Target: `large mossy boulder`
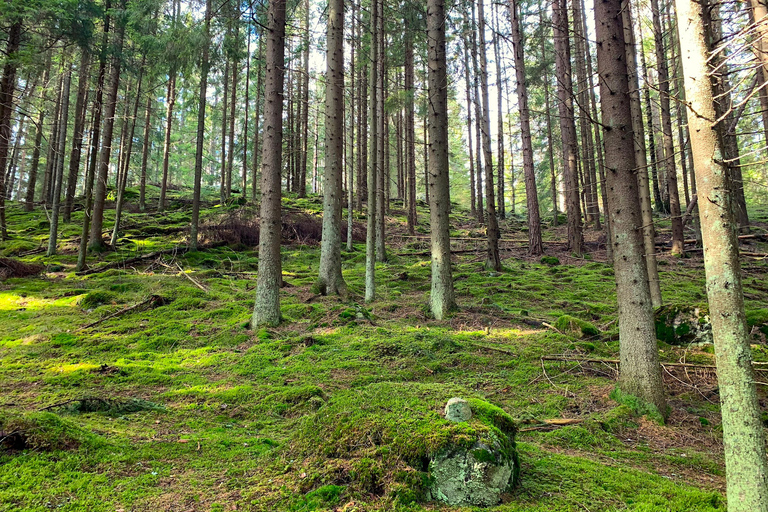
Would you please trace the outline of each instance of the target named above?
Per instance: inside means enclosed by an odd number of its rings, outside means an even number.
[[[429,465],[429,472],[432,483],[428,492],[433,500],[455,506],[492,506],[499,503],[502,493],[506,492],[514,482],[518,469],[514,440],[515,428],[514,424],[503,411],[481,400],[464,401],[453,397],[446,407],[446,417],[449,421],[464,422],[472,421],[470,416],[479,416],[499,430],[486,433],[471,446],[466,443],[448,446],[432,456]],[[461,416],[452,413],[458,403],[473,413]]]
[[[302,461],[300,489],[304,494],[325,485],[344,483],[345,491],[341,499],[356,499],[373,494],[399,504],[434,501],[458,505],[493,505],[499,502],[501,493],[511,490],[516,481],[519,468],[514,437],[516,429],[513,419],[500,408],[473,396],[470,390],[448,384],[404,383],[380,382],[333,392],[316,412],[303,417],[286,452],[286,459]],[[449,421],[443,416],[447,399],[457,396],[466,397],[472,416],[466,421]]]
[[[669,304],[656,308],[655,315],[656,338],[672,345],[707,344],[712,343],[712,330],[707,305],[693,305]]]

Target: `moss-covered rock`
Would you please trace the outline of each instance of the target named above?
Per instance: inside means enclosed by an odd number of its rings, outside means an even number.
[[[712,343],[712,331],[707,304],[698,305],[668,304],[657,308],[655,312],[655,326],[657,339],[673,345],[684,345],[694,343]]]

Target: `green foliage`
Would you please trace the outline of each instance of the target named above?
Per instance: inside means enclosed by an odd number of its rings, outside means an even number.
[[[664,417],[656,407],[655,405],[648,403],[633,395],[622,392],[620,388],[616,387],[610,394],[610,398],[617,402],[630,408],[636,415],[645,416],[659,424],[664,424]]]

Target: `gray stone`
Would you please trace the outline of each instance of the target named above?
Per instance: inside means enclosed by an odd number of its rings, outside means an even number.
[[[457,422],[463,422],[471,420],[472,414],[471,409],[469,404],[466,400],[456,397],[449,399],[445,407],[445,418],[450,421]]]
[[[443,451],[432,458],[429,465],[429,470],[434,482],[430,489],[431,499],[454,506],[475,506],[486,507],[498,504],[502,493],[508,490],[512,484],[515,467],[515,460],[501,449],[501,442],[492,441],[493,446],[478,441],[470,449],[457,447]]]

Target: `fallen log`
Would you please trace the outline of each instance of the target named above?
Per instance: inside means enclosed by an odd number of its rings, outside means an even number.
[[[150,297],[143,301],[132,306],[123,309],[117,312],[102,318],[79,329],[81,330],[88,329],[109,320],[125,314],[143,307],[143,306],[156,307],[166,304],[168,300],[158,295],[151,295]]]

